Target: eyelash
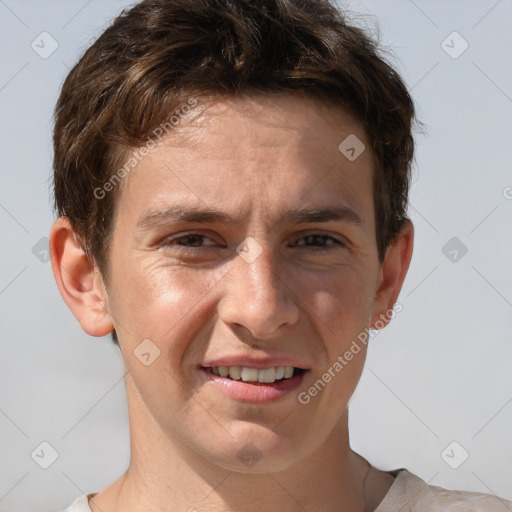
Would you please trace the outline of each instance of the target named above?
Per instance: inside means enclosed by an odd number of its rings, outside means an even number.
[[[312,237],[316,238],[319,237],[323,238],[324,240],[329,239],[334,242],[318,247],[303,244],[299,244],[300,246],[312,248],[317,251],[330,250],[336,246],[341,247],[346,246],[343,242],[329,235],[318,233],[314,233],[303,236],[297,240],[300,240]],[[201,237],[202,239],[209,238],[205,235],[198,233],[188,233],[174,238],[165,240],[162,245],[179,247],[182,251],[195,251],[202,248],[209,247],[207,246],[194,246],[190,247],[185,245],[180,245],[174,242],[192,237]]]

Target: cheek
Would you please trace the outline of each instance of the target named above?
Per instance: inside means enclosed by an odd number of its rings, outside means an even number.
[[[335,421],[351,397],[360,379],[364,366],[367,349],[365,336],[370,323],[372,307],[372,286],[365,273],[347,272],[329,273],[329,276],[312,295],[311,308],[315,314],[310,316],[315,319],[325,353],[321,360],[321,366],[316,377],[324,383],[314,384],[306,392],[312,396],[317,393],[318,406],[327,408],[325,415]],[[332,407],[336,403],[340,407]]]
[[[364,365],[367,346],[362,340],[370,324],[374,292],[373,281],[368,267],[357,269],[353,267],[344,267],[328,273],[314,285],[308,284],[311,288],[310,300],[307,306],[313,314],[308,315],[315,321],[325,352],[322,360],[322,368],[318,370],[320,378],[329,383],[321,394],[323,403],[330,404],[334,403],[343,404],[347,403],[355,389],[360,378]],[[338,410],[332,414],[339,414]]]
[[[147,337],[152,340],[162,349],[179,350],[186,342],[183,332],[200,326],[199,318],[207,314],[208,294],[222,276],[220,272],[192,270],[173,266],[165,266],[155,262],[140,262],[136,267],[120,269],[115,279],[115,297],[111,304],[111,312],[120,325],[120,329],[126,331],[125,336],[132,345]],[[124,280],[122,276],[132,276]],[[174,341],[171,345],[168,340]]]
[[[313,313],[319,324],[336,336],[340,335],[344,338],[344,334],[353,333],[354,329],[363,329],[370,321],[374,292],[373,282],[368,268],[358,267],[351,265],[333,267],[329,272],[304,275],[299,279],[295,278],[295,282],[300,284],[300,289],[297,289],[297,296],[307,300],[307,306]]]

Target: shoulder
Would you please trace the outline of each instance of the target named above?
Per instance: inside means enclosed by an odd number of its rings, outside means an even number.
[[[89,498],[95,494],[91,494],[89,495],[84,495],[78,498],[67,508],[60,512],[91,512],[91,507],[90,509],[88,502],[89,502]]]
[[[404,469],[387,472],[396,477],[395,481],[381,503],[374,512],[390,512],[398,510],[402,512],[420,512],[436,510],[451,512],[512,512],[512,502],[492,495],[466,491],[450,490],[441,487],[428,485],[423,479]]]

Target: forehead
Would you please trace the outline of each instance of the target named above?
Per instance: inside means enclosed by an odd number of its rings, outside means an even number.
[[[251,212],[257,206],[268,215],[289,209],[298,203],[313,206],[326,202],[349,207],[361,217],[368,217],[368,207],[373,211],[373,160],[364,129],[345,109],[298,95],[282,94],[278,95],[263,95],[235,98],[231,97],[201,103],[150,151],[123,181],[118,200],[118,209],[138,223],[142,214],[183,203],[197,207],[226,207],[226,210]],[[356,158],[351,158],[354,152],[346,153],[347,145],[356,152]]]

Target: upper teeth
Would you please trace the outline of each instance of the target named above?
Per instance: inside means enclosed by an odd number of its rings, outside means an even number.
[[[247,382],[252,382],[271,383],[284,378],[288,378],[293,377],[294,367],[285,367],[281,366],[262,369],[250,368],[251,367],[231,366],[227,367],[223,366],[218,367],[211,367],[212,373],[224,377],[229,377],[235,380],[241,380]]]

